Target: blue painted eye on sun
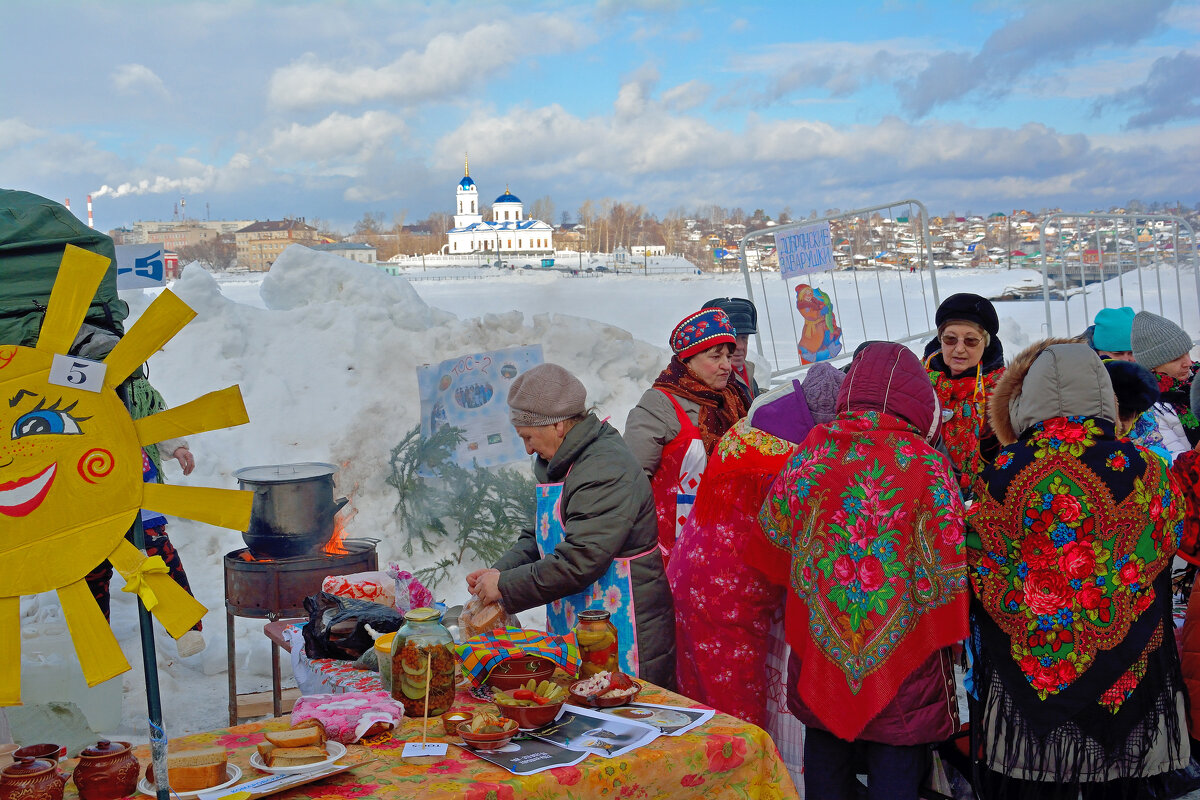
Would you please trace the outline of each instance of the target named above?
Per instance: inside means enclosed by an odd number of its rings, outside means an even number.
[[[73,403],[65,408],[59,410],[57,400],[50,408],[42,408],[44,399],[36,408],[18,417],[12,428],[10,436],[13,441],[26,436],[51,434],[68,435],[77,435],[83,433],[78,422],[85,421],[91,417],[75,418],[70,412],[78,403]]]

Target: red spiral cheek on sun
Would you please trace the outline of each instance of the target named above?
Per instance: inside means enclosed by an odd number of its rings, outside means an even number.
[[[112,453],[104,449],[92,449],[83,454],[78,463],[77,469],[82,478],[89,483],[95,483],[96,479],[105,477],[111,473],[114,467],[115,463]]]
[[[14,359],[17,351],[15,346],[9,346],[7,347],[0,347],[0,369],[8,366]]]

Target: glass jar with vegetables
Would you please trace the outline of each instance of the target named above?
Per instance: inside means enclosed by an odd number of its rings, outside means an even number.
[[[602,671],[615,672],[619,671],[619,655],[617,630],[611,621],[609,612],[601,609],[589,609],[579,613],[575,632],[582,659],[581,679],[586,679]]]
[[[439,611],[431,608],[417,608],[405,613],[405,623],[396,634],[391,648],[392,676],[391,696],[404,706],[405,715],[410,717],[439,716],[451,707],[455,695],[456,657],[452,649],[453,640],[449,632],[439,623]],[[426,691],[429,699],[426,705]]]

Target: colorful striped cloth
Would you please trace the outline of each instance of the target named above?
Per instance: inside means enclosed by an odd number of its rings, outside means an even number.
[[[506,628],[478,635],[455,647],[465,669],[474,684],[481,686],[489,673],[502,661],[509,658],[540,657],[553,661],[573,676],[577,675],[581,664],[581,658],[573,631],[565,637],[556,637],[541,631]]]

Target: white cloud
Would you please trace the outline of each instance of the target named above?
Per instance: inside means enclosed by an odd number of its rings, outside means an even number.
[[[403,103],[417,103],[434,99],[453,100],[455,96],[496,77],[494,73],[509,69],[530,55],[526,43],[537,42],[540,54],[547,55],[566,49],[581,48],[591,37],[585,29],[565,17],[538,14],[522,18],[509,18],[481,23],[462,33],[440,33],[429,39],[423,50],[408,50],[390,63],[380,67],[361,66],[354,62],[341,66],[326,63],[310,54],[274,72],[268,83],[268,100],[275,107],[282,109],[308,109],[328,105],[346,105],[385,100]]]
[[[44,131],[33,127],[21,120],[11,118],[9,119],[0,119],[0,151],[11,149],[36,140],[45,135]]]
[[[368,155],[386,147],[394,138],[403,134],[406,128],[404,121],[395,115],[379,111],[370,111],[356,117],[334,112],[313,126],[296,123],[274,132],[269,143],[263,150],[263,155],[273,164],[292,165],[303,162],[326,164],[341,162],[361,163]]]
[[[111,77],[114,88],[119,92],[125,94],[154,94],[166,98],[170,96],[163,82],[155,72],[145,65],[133,63],[120,65],[114,68]]]

